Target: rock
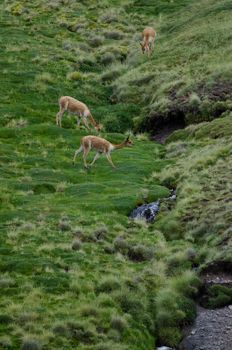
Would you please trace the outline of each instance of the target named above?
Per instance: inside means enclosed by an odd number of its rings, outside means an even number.
[[[130,218],[137,219],[145,219],[147,223],[151,223],[155,220],[156,214],[157,214],[159,210],[160,202],[158,201],[147,204],[144,204],[134,209],[130,215]]]
[[[165,346],[160,346],[162,347],[157,347],[157,350],[173,350],[175,349]]]

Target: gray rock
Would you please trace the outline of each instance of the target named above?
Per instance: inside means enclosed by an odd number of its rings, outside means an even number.
[[[158,201],[147,204],[144,204],[134,209],[130,215],[130,218],[135,219],[142,219],[146,220],[147,223],[151,223],[155,220],[156,214],[157,214],[159,210],[160,202]]]

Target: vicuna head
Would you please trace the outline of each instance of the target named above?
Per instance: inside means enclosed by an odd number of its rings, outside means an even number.
[[[95,126],[95,130],[98,132],[102,131],[103,129],[103,125],[102,124],[98,124]]]
[[[146,49],[145,50],[146,43],[140,42],[141,47],[142,51],[143,55],[144,54]]]
[[[131,147],[134,143],[130,140],[129,135],[124,142],[125,146]]]

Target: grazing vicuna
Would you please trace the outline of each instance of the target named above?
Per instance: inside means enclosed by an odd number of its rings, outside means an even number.
[[[77,124],[79,128],[80,123],[81,119],[88,130],[91,128],[89,128],[88,119],[98,133],[101,129],[101,126],[97,124],[97,123],[94,119],[89,109],[84,103],[73,98],[69,96],[62,96],[59,100],[59,105],[60,109],[56,116],[56,125],[60,126],[61,128],[62,124],[62,118],[65,111],[76,115],[77,117]]]
[[[120,149],[127,146],[131,146],[133,144],[131,140],[129,139],[129,135],[122,143],[118,144],[114,144],[106,140],[106,139],[90,135],[86,136],[81,139],[81,144],[79,148],[75,153],[73,160],[73,165],[75,162],[76,157],[79,153],[83,152],[83,156],[84,166],[87,168],[86,158],[91,149],[93,149],[97,152],[91,164],[92,166],[98,158],[99,158],[100,154],[105,154],[106,157],[110,164],[115,168],[115,166],[112,161],[110,153],[115,150]]]
[[[142,42],[140,42],[140,43],[142,50],[143,54],[146,52],[148,55],[149,56],[154,48],[154,44],[156,36],[156,34],[155,30],[151,27],[147,27],[143,30],[142,34],[143,38],[142,37]]]

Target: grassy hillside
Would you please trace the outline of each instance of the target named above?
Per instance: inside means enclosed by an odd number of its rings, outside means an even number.
[[[215,259],[231,259],[230,202],[231,170],[231,79],[230,75],[231,55],[231,5],[229,1],[208,0],[203,3],[188,0],[168,1],[90,1],[59,0],[43,1],[8,1],[1,1],[1,33],[0,38],[2,77],[0,88],[0,174],[2,189],[0,196],[0,253],[0,348],[29,350],[50,349],[122,350],[153,349],[158,344],[176,346],[181,338],[181,327],[195,318],[196,311],[193,299],[197,292],[199,281],[193,269]],[[153,131],[164,122],[179,121],[188,123],[222,117],[211,122],[189,127],[172,135],[166,147],[149,141],[145,134],[133,135],[134,147],[117,151],[112,157],[117,167],[115,171],[102,156],[89,171],[84,170],[81,155],[73,167],[72,156],[86,130],[75,130],[75,117],[63,116],[63,129],[55,127],[55,116],[58,110],[58,98],[62,95],[70,95],[84,101],[90,108],[95,118],[103,123],[105,128],[101,135],[114,142],[121,142],[125,136],[123,132],[133,129]],[[177,186],[177,200],[173,205],[162,199],[160,215],[156,223],[150,226],[128,220],[128,214],[138,204],[167,197],[170,189]],[[149,59],[141,54],[139,44],[141,30],[146,24],[154,25],[158,33],[154,55]]]
[[[165,234],[168,239],[178,238],[183,237],[187,240],[197,245],[199,264],[206,263],[215,260],[225,260],[230,261],[232,256],[231,211],[231,157],[232,131],[231,114],[229,116],[212,121],[190,126],[184,130],[176,132],[170,137],[167,146],[167,150],[166,157],[175,161],[175,163],[166,167],[161,173],[157,174],[153,173],[151,179],[151,183],[158,177],[161,181],[161,185],[176,187],[178,192],[178,200],[176,205],[171,212],[164,209],[157,225]]]

